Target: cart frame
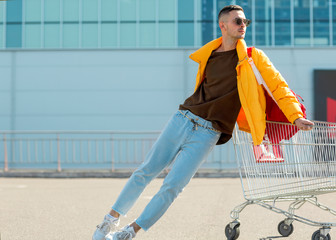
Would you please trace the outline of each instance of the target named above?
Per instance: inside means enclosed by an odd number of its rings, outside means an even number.
[[[330,240],[330,228],[336,226],[336,222],[321,222],[312,220],[295,214],[295,211],[301,208],[305,203],[309,203],[335,216],[336,216],[336,211],[320,203],[317,197],[318,195],[336,192],[336,124],[318,121],[314,121],[314,126],[312,130],[308,131],[300,131],[293,125],[289,123],[267,122],[266,128],[266,132],[263,143],[257,146],[253,145],[252,139],[249,133],[239,130],[237,126],[234,130],[233,138],[236,156],[245,202],[235,207],[231,212],[231,218],[234,220],[227,225],[225,231],[228,240],[236,240],[239,236],[239,214],[243,211],[246,206],[255,204],[279,214],[283,214],[286,218],[278,224],[278,231],[282,236],[287,237],[293,233],[293,222],[298,221],[305,224],[319,228],[312,236],[312,240]],[[291,201],[287,211],[275,206],[277,202],[282,202],[285,201]]]

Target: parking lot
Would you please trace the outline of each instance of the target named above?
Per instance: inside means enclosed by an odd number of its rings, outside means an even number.
[[[45,178],[0,178],[0,228],[1,240],[65,240],[90,239],[95,227],[107,212],[128,178],[79,178],[69,179],[63,178],[59,179]],[[244,201],[239,178],[194,178],[184,191],[177,199],[163,217],[148,232],[140,231],[135,239],[142,240],[195,240],[202,239],[219,240],[226,239],[224,232],[225,225],[230,222],[230,211],[237,205]],[[308,240],[317,227],[308,226],[298,222],[294,222],[294,232],[290,237],[286,238],[281,237],[277,230],[278,223],[283,220],[284,216],[275,213],[259,206],[251,205],[242,212],[240,218],[241,223],[239,240],[270,239]],[[121,218],[121,226],[134,220],[159,188],[163,180],[161,178],[155,180],[150,184],[126,217]],[[297,212],[310,219],[336,222],[336,218],[313,206],[307,205]],[[321,202],[332,208],[336,208],[336,194],[321,195]],[[332,238],[336,238],[336,231],[332,230],[330,234]],[[282,203],[278,205],[285,208],[288,203]]]

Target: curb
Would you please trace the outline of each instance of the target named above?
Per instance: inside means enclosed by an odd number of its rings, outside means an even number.
[[[123,170],[117,170],[112,172],[110,171],[91,171],[69,170],[65,170],[60,172],[54,171],[37,171],[39,170],[25,171],[13,170],[8,172],[0,171],[0,177],[3,178],[129,178],[133,171],[129,170],[121,171]],[[207,171],[201,170],[195,174],[194,178],[239,178],[239,172],[236,170],[223,170],[219,171],[211,170]],[[157,177],[164,178],[170,171],[165,170]]]

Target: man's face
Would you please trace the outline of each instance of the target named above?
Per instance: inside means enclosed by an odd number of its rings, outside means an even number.
[[[236,10],[232,11],[221,19],[222,20],[220,25],[223,34],[223,30],[222,28],[224,28],[224,33],[229,37],[236,39],[242,39],[245,37],[246,27],[247,27],[245,22],[246,20],[244,12],[240,11],[234,11]]]

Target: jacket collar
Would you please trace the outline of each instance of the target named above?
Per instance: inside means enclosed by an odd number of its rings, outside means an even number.
[[[213,50],[217,49],[221,44],[222,42],[222,37],[220,37],[208,43],[190,55],[190,58],[196,62],[200,63],[208,60]],[[243,39],[239,39],[236,46],[236,50],[238,55],[239,63],[246,59],[247,57],[247,48],[246,43]]]
[[[213,50],[217,49],[221,44],[222,42],[222,37],[215,39],[206,44],[190,55],[190,58],[196,62],[200,63],[204,61],[207,61],[211,54]]]
[[[237,43],[236,48],[238,56],[238,62],[237,66],[238,65],[245,60],[249,59],[248,58],[247,53],[247,47],[246,43],[244,39],[239,39]]]

